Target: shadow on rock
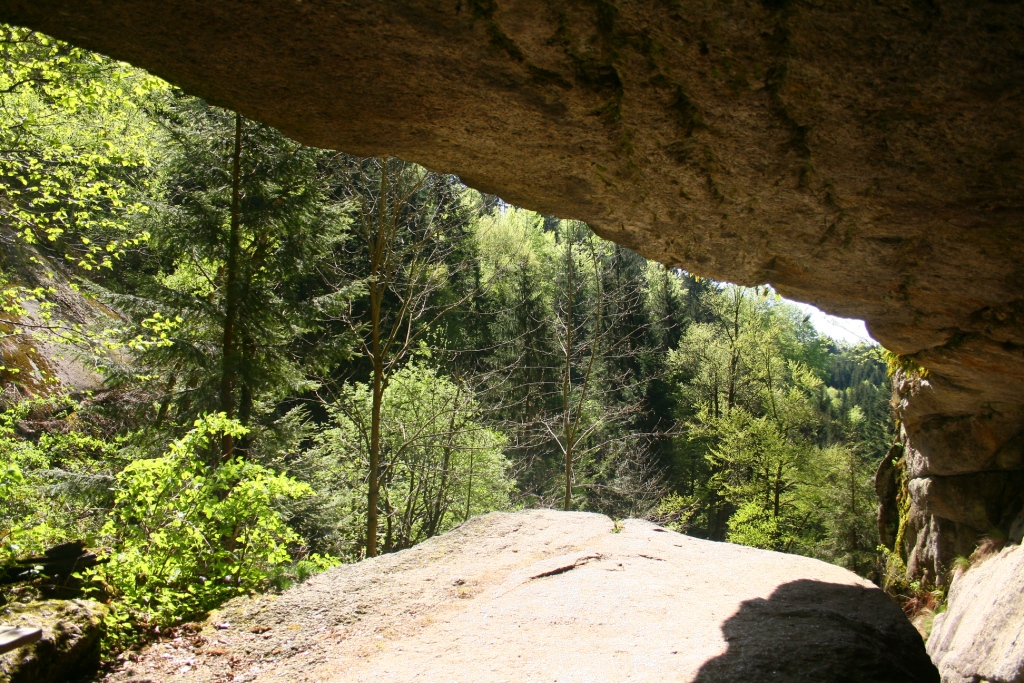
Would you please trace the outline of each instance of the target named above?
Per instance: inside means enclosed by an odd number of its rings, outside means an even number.
[[[805,580],[783,584],[767,599],[749,600],[721,627],[729,649],[722,655],[707,662],[699,672],[696,683],[733,683],[740,681],[763,683],[790,683],[796,681],[819,683],[938,683],[940,679],[919,635],[896,606],[878,589]]]

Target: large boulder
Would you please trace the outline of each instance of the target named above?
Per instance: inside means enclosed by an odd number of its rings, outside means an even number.
[[[508,681],[682,681],[697,682],[938,683],[938,676],[915,629],[878,588],[844,569],[812,559],[691,538],[636,519],[617,523],[602,515],[535,510],[521,513],[491,513],[409,550],[332,570],[282,594],[235,601],[212,616],[199,635],[156,644],[107,683],[249,681],[435,681],[473,683]]]
[[[0,623],[15,626],[39,628],[43,631],[41,640],[0,657],[0,683],[62,683],[77,679],[95,671],[99,663],[101,633],[107,608],[100,603],[90,600],[41,600],[28,603],[13,603],[0,612]]]
[[[943,683],[1021,683],[1024,679],[1024,546],[1012,546],[958,575],[951,585],[947,610],[936,616],[926,649],[940,669]]]

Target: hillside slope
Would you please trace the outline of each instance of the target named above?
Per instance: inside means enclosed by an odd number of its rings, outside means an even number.
[[[0,392],[9,400],[34,397],[54,391],[84,392],[102,389],[104,379],[83,357],[73,340],[82,335],[77,331],[118,322],[117,314],[94,298],[86,295],[75,285],[74,278],[57,260],[48,258],[41,250],[0,226],[0,300],[4,309],[0,315]]]

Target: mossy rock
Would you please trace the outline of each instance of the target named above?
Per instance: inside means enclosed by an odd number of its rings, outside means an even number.
[[[99,663],[100,637],[107,608],[100,603],[90,600],[43,600],[27,603],[12,603],[0,612],[0,623],[7,625],[34,627],[43,629],[42,640],[0,657],[0,683],[61,683],[81,677],[95,671]]]

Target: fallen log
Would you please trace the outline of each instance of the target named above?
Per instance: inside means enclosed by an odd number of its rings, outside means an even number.
[[[10,652],[20,647],[39,641],[42,636],[42,629],[36,628],[5,626],[0,626],[0,654]]]

